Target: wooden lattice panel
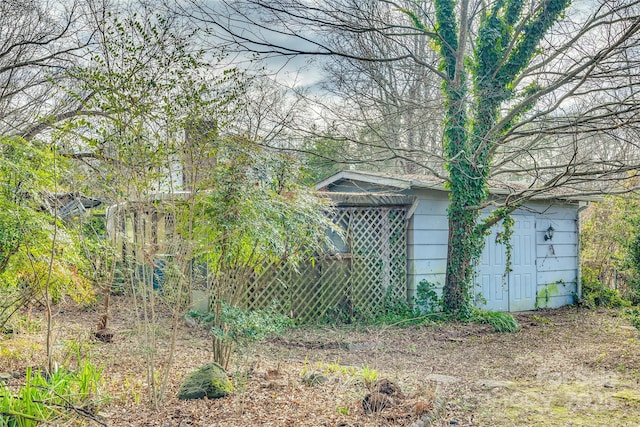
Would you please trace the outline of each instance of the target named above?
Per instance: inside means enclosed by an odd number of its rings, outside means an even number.
[[[337,319],[368,318],[378,313],[388,299],[406,301],[406,212],[404,208],[380,207],[338,208],[330,214],[333,222],[344,231],[342,237],[330,231],[335,247],[317,255],[295,268],[278,264],[268,265],[254,271],[232,272],[224,280],[236,284],[235,291],[243,294],[235,295],[247,309],[263,309],[277,304],[286,313],[300,322],[307,322]],[[122,215],[119,232],[123,234],[123,255],[135,260],[134,245],[128,244],[137,238],[148,244],[165,262],[173,255],[181,250],[171,245],[179,240],[175,234],[175,218],[172,212],[158,212],[154,210],[141,214]],[[209,273],[205,265],[193,264],[189,273],[192,285],[203,291],[210,286]]]
[[[379,312],[386,299],[406,299],[406,237],[405,210],[401,208],[345,208],[337,209],[332,215],[332,221],[343,229],[344,235],[341,242],[335,242],[341,253],[326,252],[318,255],[295,270],[291,267],[274,265],[266,267],[248,287],[244,300],[247,307],[253,309],[263,308],[277,301],[289,315],[302,322],[316,321],[333,317],[370,317]]]

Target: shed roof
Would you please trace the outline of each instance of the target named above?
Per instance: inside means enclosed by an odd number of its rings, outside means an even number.
[[[45,193],[44,196],[43,208],[47,210],[52,214],[56,214],[63,218],[71,217],[72,215],[83,214],[88,209],[94,208],[102,204],[102,200],[95,198],[86,196],[78,192],[69,192],[65,193]]]
[[[442,191],[449,191],[446,185],[447,179],[433,175],[390,174],[377,172],[359,171],[342,171],[316,183],[316,189],[325,190],[333,184],[343,181],[357,181],[404,190],[419,189],[428,189]],[[521,183],[513,183],[490,180],[489,185],[491,194],[502,196],[518,195],[537,200],[597,201],[602,200],[602,195],[573,192],[558,188],[541,188],[525,185]]]

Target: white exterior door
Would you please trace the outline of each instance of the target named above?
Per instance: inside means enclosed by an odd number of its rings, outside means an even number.
[[[535,215],[514,215],[514,232],[512,238],[511,271],[505,276],[506,262],[506,251],[504,245],[496,243],[496,234],[502,230],[500,226],[493,227],[491,234],[486,238],[484,251],[479,263],[474,291],[477,306],[488,310],[501,311],[520,311],[531,310],[535,308],[536,292],[535,237]]]

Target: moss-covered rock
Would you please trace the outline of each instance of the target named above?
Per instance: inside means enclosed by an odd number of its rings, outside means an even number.
[[[226,396],[233,391],[233,387],[227,376],[227,372],[218,364],[213,362],[203,366],[189,375],[185,380],[179,391],[178,397],[183,400],[187,399],[218,398]]]

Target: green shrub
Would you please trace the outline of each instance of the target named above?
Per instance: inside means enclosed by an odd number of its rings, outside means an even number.
[[[640,308],[636,307],[632,307],[625,310],[624,315],[636,329],[640,332]]]
[[[640,304],[640,277],[634,275],[631,277],[627,277],[625,282],[623,282],[624,288],[621,288],[620,294],[622,298],[631,303],[631,305],[636,305]]]
[[[195,310],[190,311],[187,316],[203,323],[208,326],[213,337],[213,361],[219,364],[226,370],[228,368],[233,350],[238,350],[240,354],[245,354],[251,345],[270,336],[282,334],[288,326],[292,325],[291,319],[277,310],[278,305],[274,303],[270,308],[262,310],[248,310],[227,304],[223,301],[214,304],[214,310],[204,314]]]
[[[598,271],[587,267],[583,267],[582,274],[582,297],[579,303],[589,308],[604,307],[609,308],[630,307],[632,302],[623,299],[618,291],[607,287],[598,279]]]
[[[630,288],[630,293],[629,297],[636,303],[640,302],[640,229],[639,231],[640,226],[638,218],[636,218],[631,222],[634,227],[634,231],[636,234],[628,241],[626,246],[627,252],[625,263],[631,270],[631,277],[629,281]]]
[[[405,297],[394,296],[389,292],[386,293],[382,306],[378,313],[374,314],[373,323],[382,324],[391,324],[415,318],[419,315],[409,303]]]
[[[428,314],[439,313],[443,311],[442,303],[443,301],[435,289],[439,287],[438,284],[433,283],[423,279],[418,285],[416,291],[415,303],[416,309],[420,311],[421,314]]]
[[[395,295],[388,290],[381,305],[374,309],[367,307],[360,307],[353,304],[347,299],[334,307],[330,308],[323,317],[322,323],[337,324],[401,324],[405,326],[418,324],[426,322],[448,320],[447,316],[442,310],[442,301],[437,290],[441,285],[422,280],[417,287],[413,303],[408,302],[405,297]]]
[[[273,335],[281,334],[286,328],[292,325],[291,319],[287,316],[278,312],[274,306],[270,308],[262,310],[246,310],[223,303],[220,312],[220,318],[216,320],[214,312],[204,313],[193,311],[189,312],[188,316],[198,320],[210,326],[212,334],[216,337],[224,341],[230,341],[241,346],[245,346],[253,342],[259,341]]]

